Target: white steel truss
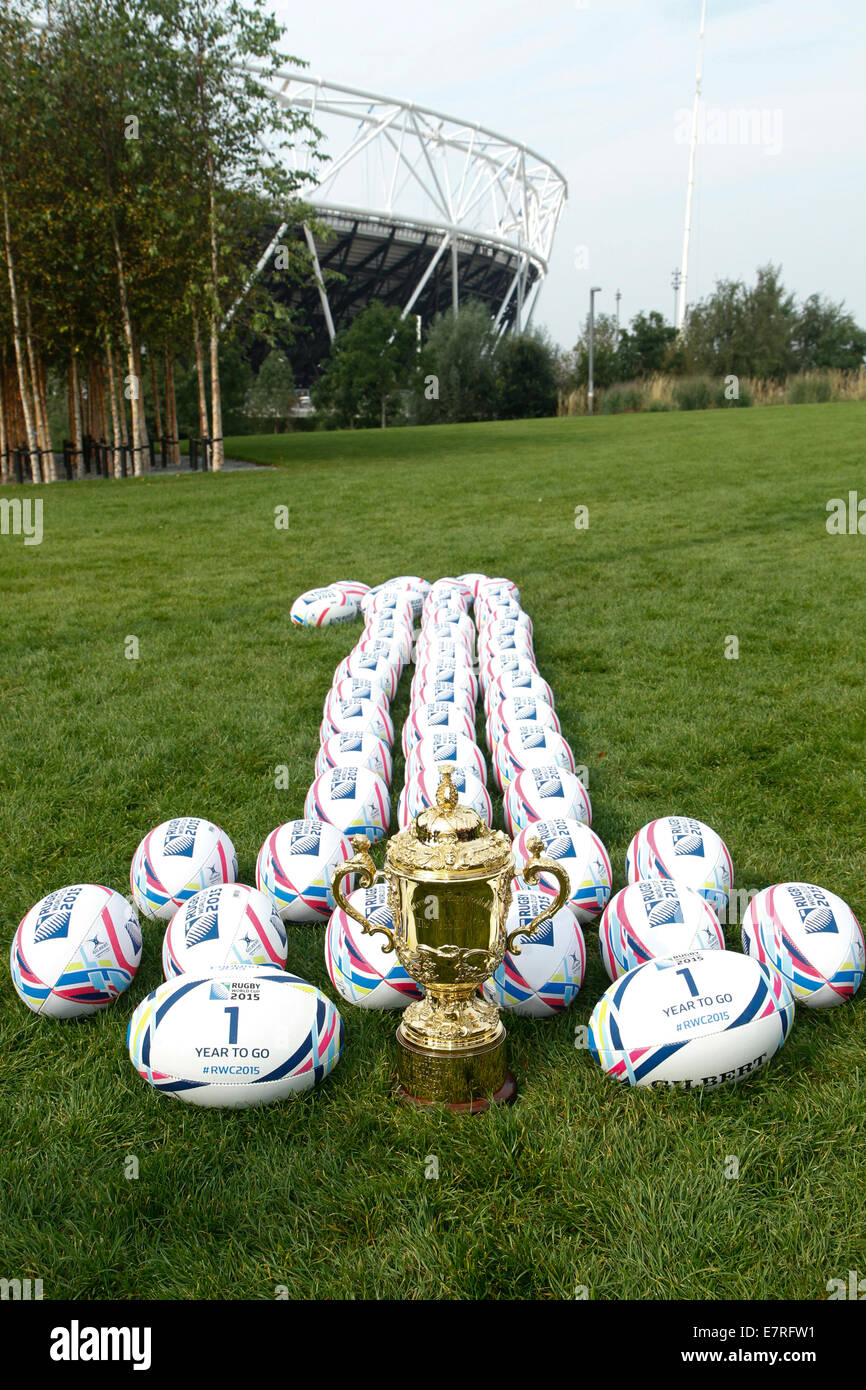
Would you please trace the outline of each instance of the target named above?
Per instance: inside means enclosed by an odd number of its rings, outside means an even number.
[[[383,226],[423,229],[431,260],[407,283],[402,312],[410,313],[434,270],[450,250],[452,303],[459,304],[461,256],[469,246],[481,247],[486,255],[496,255],[508,268],[500,301],[491,307],[498,329],[510,322],[518,331],[528,324],[546,274],[556,228],[567,197],[567,183],[557,167],[534,151],[490,130],[411,103],[328,82],[289,69],[271,76],[266,85],[280,104],[305,111],[325,138],[321,146],[328,160],[315,159],[307,142],[300,140],[288,153],[295,168],[312,174],[316,185],[304,196],[324,222],[353,218]],[[318,287],[331,338],[334,332],[326,288],[318,275]]]

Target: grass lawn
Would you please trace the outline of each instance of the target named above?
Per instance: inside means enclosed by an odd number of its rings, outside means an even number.
[[[172,815],[208,815],[233,837],[247,883],[266,832],[302,812],[330,676],[357,629],[293,630],[287,615],[297,593],[332,579],[480,571],[514,578],[534,622],[537,663],[554,690],[565,735],[588,770],[595,826],[611,853],[619,889],[628,839],[648,818],[678,812],[707,820],[729,843],[739,886],[756,889],[791,877],[824,883],[866,917],[863,642],[866,619],[866,536],[828,536],[826,501],[862,487],[866,404],[843,404],[227,440],[226,454],[282,465],[274,470],[46,486],[42,545],[0,536],[2,729],[0,930],[5,951],[24,910],[49,890],[71,882],[103,882],[127,893],[130,857],[145,831]],[[866,1269],[866,999],[821,1015],[801,1010],[788,1043],[769,1067],[745,1084],[705,1095],[633,1092],[609,1082],[574,1040],[607,982],[591,928],[586,983],[572,1010],[550,1022],[505,1018],[520,1095],[516,1106],[473,1119],[403,1109],[388,1097],[397,1017],[342,1007],[348,1044],[334,1075],[317,1091],[294,1102],[241,1113],[203,1111],[150,1091],[126,1058],[125,1026],[137,1002],[160,982],[161,925],[149,923],[139,977],[112,1010],[78,1024],[41,1021],[23,1008],[3,970],[0,1192],[4,1277],[42,1278],[45,1297],[273,1299],[278,1285],[300,1298],[566,1298],[678,1298],[825,1298],[828,1280]],[[335,996],[323,964],[324,927],[289,927],[289,967]],[[393,707],[398,730],[408,707],[408,673]],[[275,767],[290,766],[289,790],[275,789]],[[575,529],[575,506],[589,507],[589,528]],[[289,529],[275,528],[275,508],[289,506]],[[126,637],[135,635],[140,659],[125,659]]]

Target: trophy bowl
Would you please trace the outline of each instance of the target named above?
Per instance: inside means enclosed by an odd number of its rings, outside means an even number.
[[[540,838],[526,842],[531,855],[521,874],[532,885],[543,872],[556,878],[560,891],[530,925],[508,934],[505,929],[515,868],[510,843],[504,832],[491,830],[474,810],[459,803],[449,769],[442,772],[435,805],[424,810],[408,828],[388,839],[383,873],[377,872],[366,836],[353,837],[354,856],[337,869],[332,879],[335,902],[368,933],[387,936],[385,951],[395,950],[405,971],[425,989],[424,998],[407,1006],[398,1029],[397,1091],[402,1098],[417,1104],[444,1103],[450,1110],[474,1112],[515,1099],[517,1085],[507,1066],[506,1035],[497,1006],[479,996],[479,987],[497,970],[507,952],[519,954],[516,937],[530,937],[567,902],[570,891],[569,877],[557,862],[544,856]],[[348,902],[341,885],[350,873],[365,888],[385,879],[394,928],[372,924]]]

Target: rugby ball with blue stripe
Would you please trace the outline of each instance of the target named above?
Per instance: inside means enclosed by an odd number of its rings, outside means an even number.
[[[311,984],[274,966],[221,971],[201,976],[182,975],[160,986],[140,1002],[129,1023],[127,1041],[130,1058],[137,1071],[154,1089],[173,1095],[186,1102],[205,1107],[244,1108],[284,1099],[312,1088],[332,1072],[342,1052],[344,1037],[343,1021],[333,1003]]]
[[[567,906],[543,923],[532,936],[516,938],[514,951],[508,953],[494,974],[481,986],[484,997],[506,1011],[537,1018],[553,1017],[567,1009],[577,996],[584,978],[586,959],[585,941],[580,925]],[[524,925],[528,928],[536,917],[551,904],[550,894],[524,889],[514,893],[506,924],[509,933]]]
[[[699,1087],[711,1089],[749,1077],[766,1065],[781,1048],[792,1026],[795,1010],[794,999],[781,974],[768,964],[731,951],[693,951],[650,961],[628,972],[610,986],[594,1008],[589,1025],[589,1051],[608,1076],[632,1086],[691,1089]]]
[[[797,1002],[812,1009],[834,1007],[852,999],[862,983],[864,972],[864,943],[863,932],[852,910],[839,896],[817,885],[800,882],[788,882],[775,885],[758,894],[749,904],[741,928],[743,950],[760,961],[767,961],[782,973]]]

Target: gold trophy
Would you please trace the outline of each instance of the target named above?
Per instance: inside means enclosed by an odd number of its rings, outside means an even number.
[[[418,1104],[443,1103],[449,1110],[475,1112],[515,1100],[517,1085],[507,1066],[506,1035],[497,1006],[480,997],[477,988],[497,970],[507,951],[519,955],[516,938],[531,936],[566,903],[571,892],[568,876],[558,863],[544,856],[542,841],[536,837],[526,842],[531,855],[520,876],[531,885],[544,873],[555,876],[560,892],[528,927],[505,933],[515,867],[509,840],[504,832],[491,830],[472,808],[460,804],[448,770],[443,770],[434,805],[424,810],[408,828],[388,839],[383,873],[377,873],[366,836],[353,837],[354,856],[337,869],[332,880],[335,902],[368,933],[387,936],[386,952],[395,951],[405,971],[424,987],[426,997],[407,1006],[398,1029],[398,1094]],[[375,925],[348,903],[341,884],[349,874],[357,874],[360,886],[367,887],[385,878],[394,929]]]

